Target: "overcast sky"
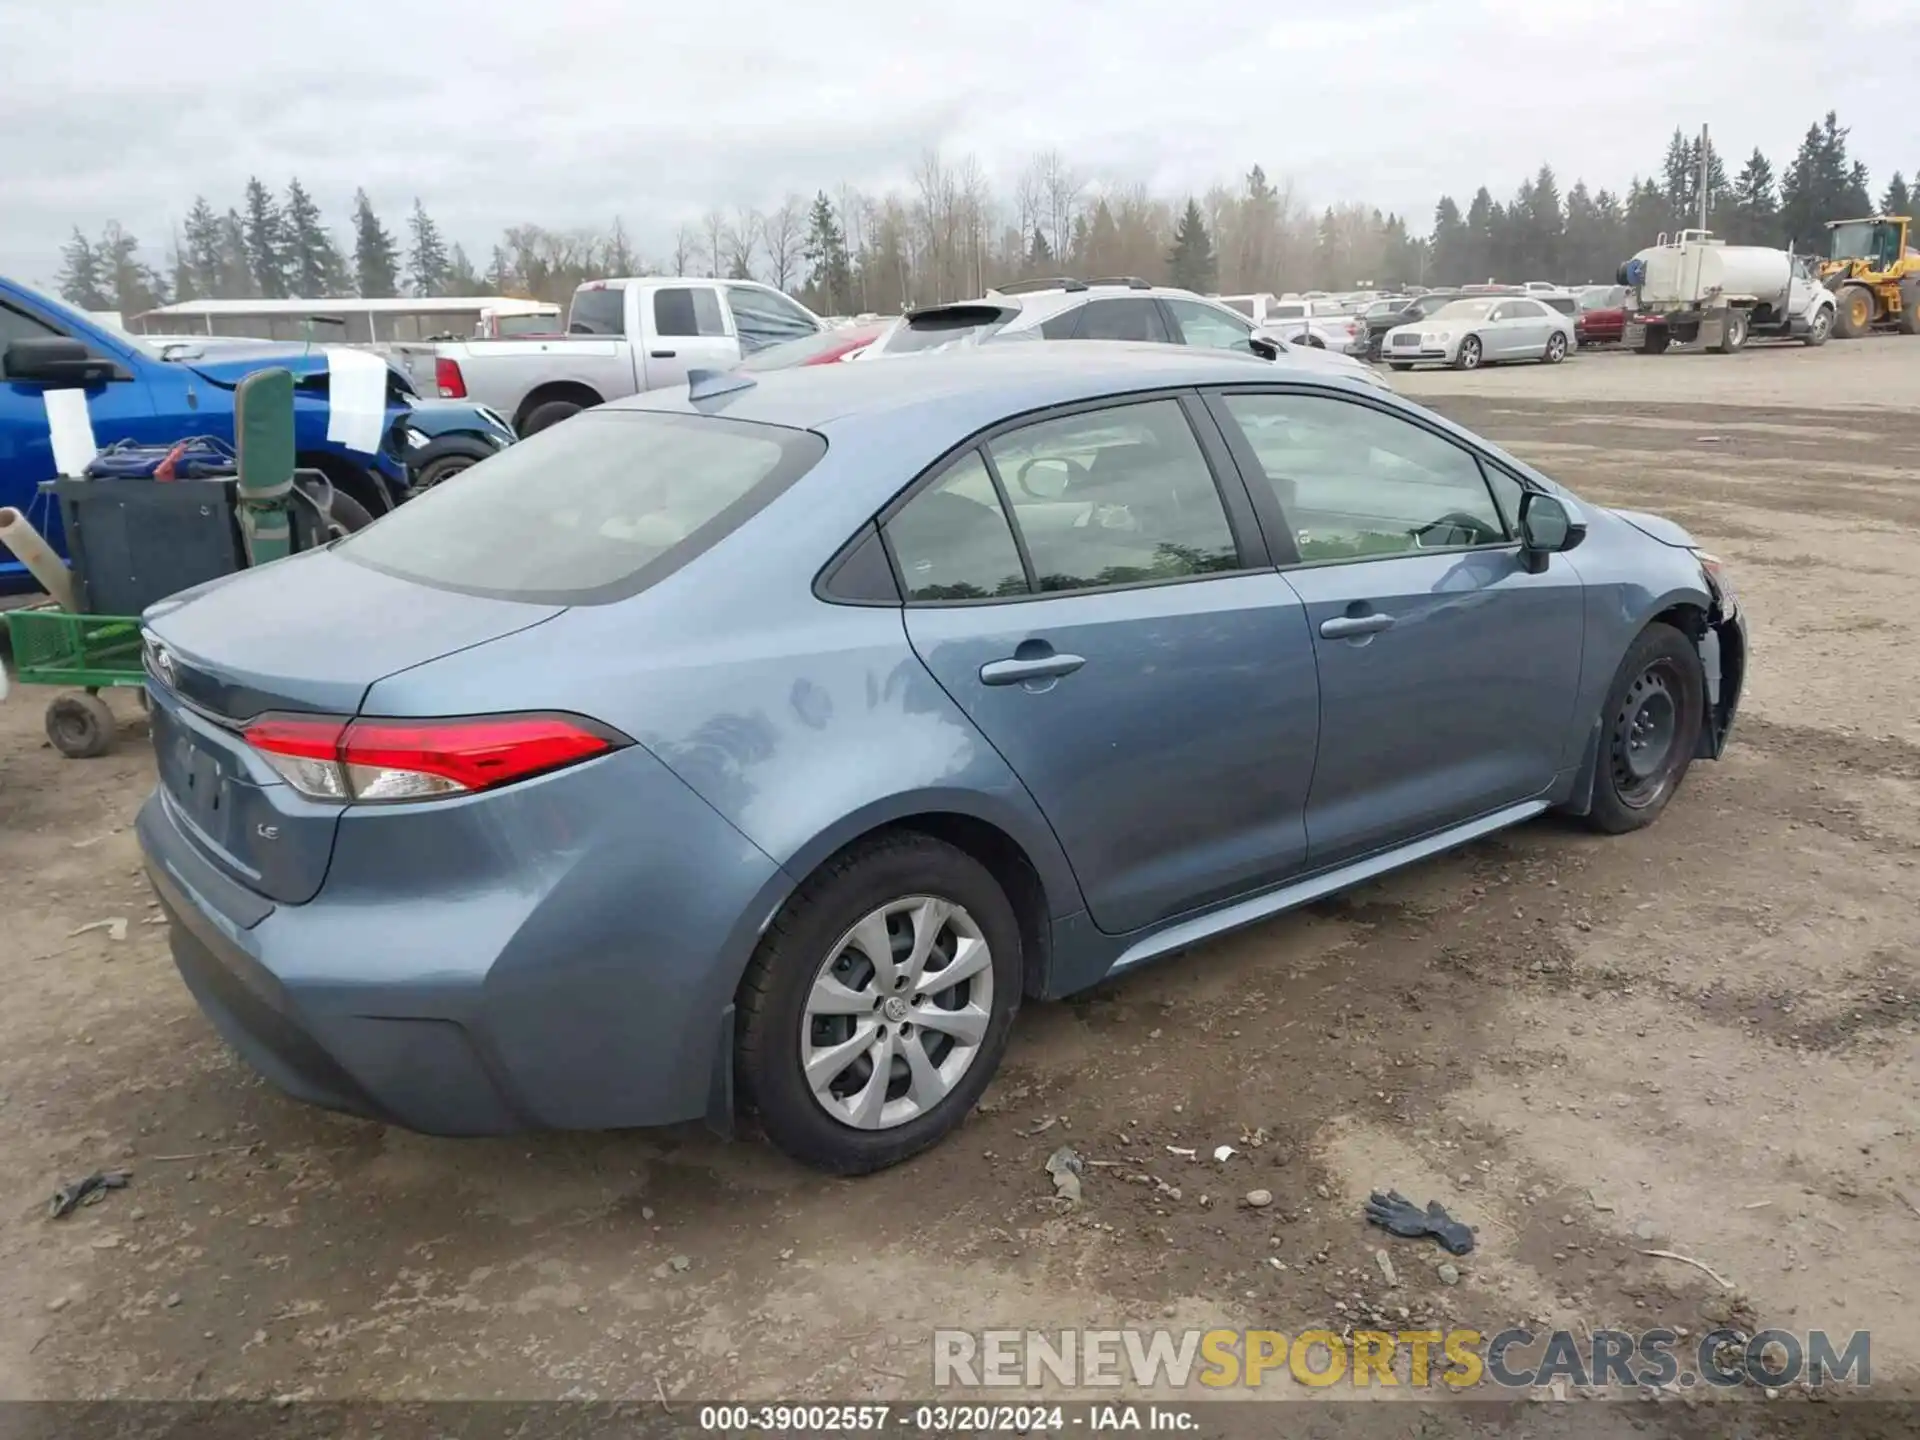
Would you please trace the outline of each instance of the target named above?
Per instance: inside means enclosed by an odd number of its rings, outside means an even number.
[[[1092,176],[1196,191],[1259,162],[1318,206],[1359,199],[1410,214],[1424,231],[1439,193],[1465,200],[1484,182],[1501,198],[1540,164],[1615,190],[1658,164],[1671,129],[1709,123],[1731,174],[1756,144],[1783,170],[1808,123],[1836,107],[1879,192],[1892,170],[1920,168],[1920,103],[1913,100],[1920,8],[1910,0],[1669,0],[1218,0],[1192,8],[1137,0],[798,0],[252,0],[0,0],[0,274],[51,282],[64,236],[120,219],[157,259],[196,192],[225,209],[255,173],[277,189],[297,173],[342,239],[352,191],[363,185],[395,232],[415,194],[479,263],[507,223],[604,226],[620,214],[643,255],[665,256],[676,226],[715,203],[768,205],[790,190],[901,184],[925,147],[972,153],[1006,187],[1031,152],[1054,146]]]

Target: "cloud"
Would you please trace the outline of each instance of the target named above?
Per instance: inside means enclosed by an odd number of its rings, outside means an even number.
[[[0,93],[0,133],[8,136],[0,272],[50,280],[64,235],[118,218],[157,255],[196,194],[232,206],[252,173],[278,188],[297,174],[342,233],[352,192],[363,186],[395,230],[416,195],[478,259],[505,225],[602,226],[619,214],[643,253],[665,255],[676,227],[712,206],[769,205],[789,191],[904,185],[925,148],[972,154],[1005,191],[1029,154],[1051,147],[1099,178],[1196,192],[1259,163],[1314,205],[1363,199],[1426,223],[1440,192],[1465,200],[1482,183],[1501,196],[1541,164],[1615,190],[1658,164],[1671,130],[1710,121],[1732,169],[1757,145],[1783,170],[1807,125],[1837,107],[1878,187],[1892,170],[1920,165],[1903,57],[1920,52],[1920,14],[1881,4],[1827,3],[1816,14],[1789,0],[1706,0],[1664,8],[1580,0],[1350,0],[1340,7],[1233,0],[1185,12],[1140,0],[982,0],[940,7],[858,0],[821,4],[483,0],[338,0],[299,6],[176,0],[163,7],[95,0],[0,0],[0,42],[12,61]],[[1866,49],[1834,43],[1843,35],[1872,35]]]

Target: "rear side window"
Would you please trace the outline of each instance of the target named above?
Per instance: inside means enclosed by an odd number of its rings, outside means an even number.
[[[990,475],[978,451],[970,451],[954,463],[939,480],[915,497],[887,526],[886,533],[902,576],[907,599],[918,601],[964,600],[1029,594],[1029,585],[1012,532]]]
[[[548,604],[598,603],[626,597],[678,568],[729,533],[820,460],[827,444],[811,432],[705,416],[596,410],[551,426],[470,469],[457,484],[434,487],[335,547],[341,557],[408,580],[462,592]]]
[[[578,289],[573,296],[567,328],[569,334],[620,336],[624,333],[624,287]]]
[[[667,287],[654,291],[653,312],[656,334],[663,337],[724,337],[726,330],[718,296],[710,287]]]
[[[1168,342],[1170,338],[1161,317],[1157,303],[1150,299],[1094,300],[1085,307],[1084,316],[1074,338],[1082,340],[1110,340]]]
[[[1556,296],[1544,299],[1544,303],[1553,310],[1565,315],[1572,315],[1576,313],[1578,303],[1572,296]]]

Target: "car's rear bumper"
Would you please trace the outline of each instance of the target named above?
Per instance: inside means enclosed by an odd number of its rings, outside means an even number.
[[[148,872],[169,921],[173,958],[189,990],[220,1034],[263,1076],[300,1101],[440,1135],[476,1135],[539,1128],[620,1128],[726,1116],[731,997],[763,922],[788,886],[777,868],[644,751],[635,751],[626,777],[556,775],[515,788],[603,786],[609,797],[597,810],[579,797],[496,796],[521,810],[481,821],[512,884],[462,861],[463,843],[456,830],[413,862],[406,846],[360,861],[339,852],[321,897],[305,905],[272,905],[213,867],[155,793],[136,822]],[[536,849],[562,811],[571,827],[560,855]],[[368,824],[405,819],[396,811]]]

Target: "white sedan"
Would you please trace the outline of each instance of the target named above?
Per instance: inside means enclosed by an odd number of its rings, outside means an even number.
[[[1530,360],[1556,365],[1576,348],[1574,320],[1534,298],[1520,295],[1467,297],[1453,301],[1421,319],[1386,332],[1380,357],[1396,371],[1403,371],[1416,364],[1442,364],[1468,371],[1488,362]]]

